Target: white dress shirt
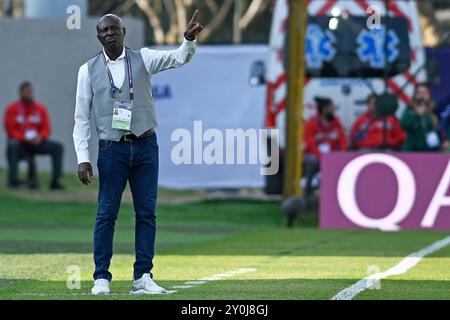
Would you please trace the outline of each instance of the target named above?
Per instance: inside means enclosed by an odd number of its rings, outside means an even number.
[[[93,95],[92,87],[89,79],[88,64],[86,63],[79,68],[76,97],[75,116],[74,114],[75,123],[73,135],[75,149],[77,156],[78,164],[85,162],[90,162],[88,143],[91,136],[91,110]],[[197,47],[197,42],[184,39],[183,43],[178,49],[167,51],[144,48],[140,49],[144,64],[149,74],[148,82],[151,76],[167,69],[179,67],[191,61]],[[104,50],[103,53],[105,57],[116,87],[120,88],[125,80],[125,48],[121,55],[114,61],[109,58]],[[105,77],[107,77],[106,70],[105,71]]]

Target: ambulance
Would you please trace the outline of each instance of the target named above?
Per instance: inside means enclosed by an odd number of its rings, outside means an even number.
[[[307,5],[308,17],[308,26],[306,34],[306,48],[305,52],[306,78],[304,86],[304,119],[306,120],[316,113],[315,96],[331,97],[337,107],[336,113],[348,133],[357,116],[365,112],[367,96],[371,93],[381,94],[387,92],[396,95],[399,105],[396,114],[400,117],[405,106],[411,103],[415,85],[427,80],[425,51],[423,46],[417,2],[412,0],[309,0]],[[281,133],[285,132],[285,115],[287,91],[287,82],[286,68],[288,19],[289,9],[288,0],[275,0],[274,13],[269,44],[270,52],[265,71],[265,81],[267,88],[265,126],[269,128],[279,128]],[[281,149],[285,143],[285,137],[281,134]]]

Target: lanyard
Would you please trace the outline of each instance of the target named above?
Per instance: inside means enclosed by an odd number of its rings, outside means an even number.
[[[29,117],[28,118],[25,111],[25,107],[22,102],[19,102],[19,115],[23,117],[24,121],[23,123],[26,128],[29,124]],[[37,114],[36,113],[33,107],[33,105],[30,106],[31,110],[30,115],[28,116],[33,116]]]
[[[125,55],[127,63],[127,67],[129,86],[129,90],[130,100],[132,104],[134,99],[133,78],[131,63],[131,60],[126,47],[125,50]],[[107,72],[111,87],[111,90],[113,99],[115,99],[115,95],[117,88],[114,83],[114,80],[111,73],[109,68],[108,68],[106,59],[104,54],[102,51],[102,56]]]

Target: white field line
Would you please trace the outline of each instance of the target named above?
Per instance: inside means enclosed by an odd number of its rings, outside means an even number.
[[[213,281],[221,280],[222,279],[231,277],[238,274],[242,274],[247,273],[254,272],[257,270],[254,268],[239,268],[239,269],[220,274],[212,275],[214,276],[202,278],[198,280],[190,280],[183,283],[183,284],[171,286],[169,289],[186,289]],[[72,293],[25,293],[23,294],[19,293],[15,295],[23,296],[89,296],[93,295],[89,293],[77,292]],[[129,296],[129,294],[125,293],[110,293],[109,296]],[[167,290],[167,294],[172,294],[177,292],[177,290]]]
[[[180,285],[175,285],[169,288],[172,289],[185,289],[194,287],[208,282],[215,281],[234,276],[234,275],[247,273],[251,272],[255,272],[257,270],[254,268],[239,268],[239,269],[220,274],[213,275],[212,277],[208,277],[202,278],[198,280],[192,281],[187,281],[184,283]]]
[[[432,244],[416,252],[410,254],[399,263],[393,267],[384,272],[374,274],[367,277],[346,288],[335,295],[331,300],[352,300],[356,295],[369,288],[373,288],[381,279],[396,275],[404,274],[418,264],[420,260],[424,257],[449,245],[450,243],[450,236],[449,236]]]

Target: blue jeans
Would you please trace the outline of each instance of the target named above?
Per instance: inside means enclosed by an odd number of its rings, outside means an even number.
[[[94,235],[94,256],[95,266],[94,279],[106,279],[110,281],[112,277],[111,273],[108,271],[113,252],[113,241],[114,229],[120,206],[122,195],[128,180],[132,194],[135,213],[135,249],[136,259],[134,265],[134,279],[138,279],[145,273],[150,273],[153,266],[154,248],[156,229],[156,219],[155,212],[157,193],[159,161],[158,156],[158,146],[156,132],[153,135],[145,139],[137,141],[131,141],[115,142],[107,140],[99,140],[99,147],[98,166],[100,187],[99,185],[98,207]]]

